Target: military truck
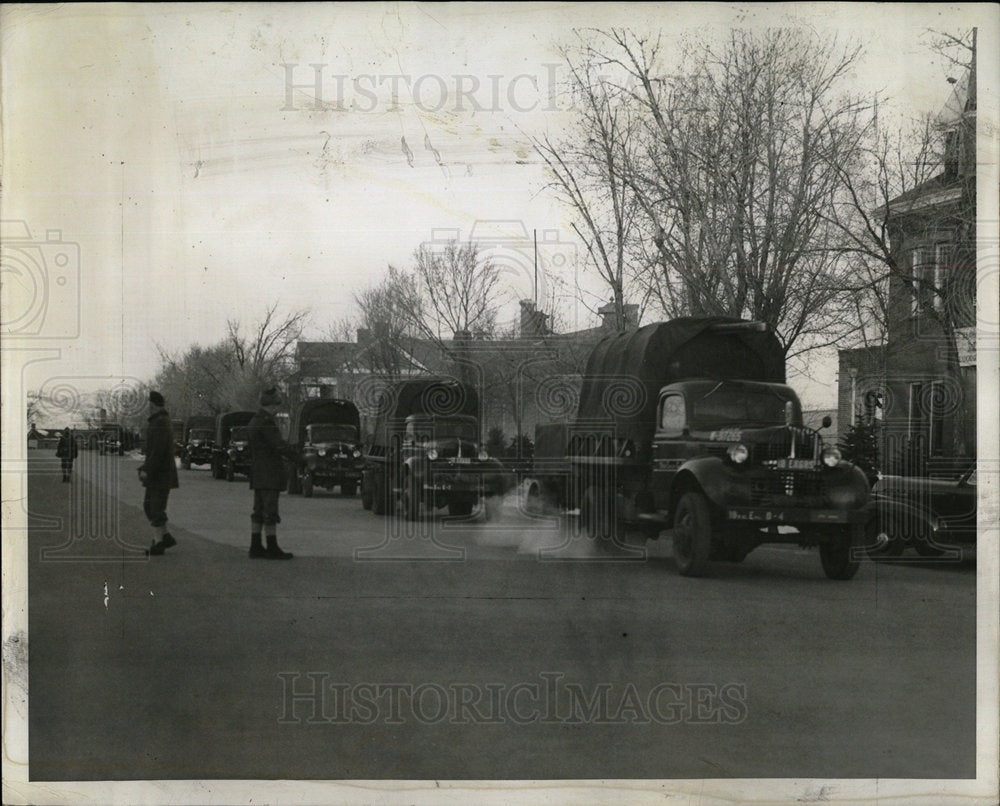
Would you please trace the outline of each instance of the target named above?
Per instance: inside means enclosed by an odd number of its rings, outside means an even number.
[[[763,542],[818,545],[823,571],[831,579],[850,579],[857,571],[863,544],[870,486],[862,470],[843,460],[837,447],[825,444],[818,430],[803,427],[801,404],[795,392],[786,384],[784,354],[775,336],[764,323],[716,317],[674,319],[605,338],[591,352],[583,378],[575,422],[540,427],[536,433],[534,477],[529,484],[528,501],[579,509],[582,528],[601,545],[626,544],[626,537],[656,538],[665,529],[672,529],[675,562],[682,576],[702,576],[712,560],[738,562]]]
[[[212,456],[212,478],[234,481],[237,474],[250,476],[251,458],[249,447],[249,440],[246,427],[254,415],[253,411],[236,410],[220,414],[216,419],[215,437]]]
[[[469,516],[481,501],[487,519],[497,518],[502,497],[508,486],[507,475],[502,464],[482,447],[478,395],[473,388],[454,379],[437,377],[404,380],[385,390],[378,401],[373,434],[365,449],[361,496],[363,507],[379,515],[394,514],[401,505],[406,519],[417,520],[423,508],[446,508],[451,516]]]
[[[362,473],[362,452],[359,411],[353,402],[341,399],[322,398],[307,400],[300,405],[290,424],[290,442],[298,453],[298,461],[288,466],[290,492],[311,497],[316,486],[329,490],[339,486],[342,495],[355,496]]]
[[[117,424],[105,424],[100,426],[99,439],[99,455],[118,455],[120,456],[124,454],[124,437],[121,426]]]
[[[181,467],[189,470],[193,464],[202,465],[210,465],[212,461],[214,445],[215,429],[215,419],[210,416],[195,416],[188,418],[185,424],[183,446],[181,457]]]

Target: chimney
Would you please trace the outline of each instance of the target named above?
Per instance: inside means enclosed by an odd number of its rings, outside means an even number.
[[[546,335],[549,331],[546,322],[548,315],[537,310],[535,303],[531,300],[521,300],[519,304],[521,309],[520,314],[520,337],[530,337],[542,335]]]
[[[614,332],[619,331],[616,321],[616,306],[612,300],[597,310],[602,319],[601,326],[604,330]],[[623,312],[624,322],[621,330],[628,330],[636,328],[638,324],[638,304],[623,304]]]

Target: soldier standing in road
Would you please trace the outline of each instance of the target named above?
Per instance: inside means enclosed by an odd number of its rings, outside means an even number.
[[[166,410],[163,395],[152,390],[149,394],[150,415],[148,419],[145,460],[138,470],[139,478],[145,488],[143,508],[159,539],[154,538],[152,545],[146,552],[151,556],[163,555],[166,549],[176,545],[176,541],[168,531],[166,509],[169,492],[179,486],[175,460],[174,440],[169,415]]]
[[[56,455],[61,460],[62,478],[62,482],[69,482],[71,477],[73,462],[78,454],[78,448],[76,441],[70,428],[68,427],[63,430],[57,446]]]
[[[252,454],[250,485],[254,492],[254,503],[251,518],[252,528],[249,558],[292,559],[292,553],[281,550],[277,543],[276,530],[279,522],[278,503],[280,493],[286,489],[286,472],[283,457],[295,458],[294,450],[289,447],[282,437],[274,416],[283,401],[275,387],[263,392],[260,399],[260,408],[248,425],[249,444]],[[262,543],[262,530],[266,532],[266,549]]]

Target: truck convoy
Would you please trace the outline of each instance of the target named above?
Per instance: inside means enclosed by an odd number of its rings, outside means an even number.
[[[246,427],[255,414],[251,411],[236,410],[220,414],[216,419],[215,440],[212,457],[212,478],[233,481],[238,473],[249,476],[251,465],[249,442]]]
[[[451,516],[469,516],[481,501],[488,520],[496,517],[502,495],[508,487],[506,473],[500,462],[488,454],[481,444],[479,401],[474,388],[453,378],[423,378],[403,381],[383,391],[377,403],[374,434],[366,448],[362,481],[362,506],[378,515],[394,514],[400,505],[406,519],[419,519],[421,507],[446,508]]]
[[[290,430],[291,443],[298,453],[298,462],[289,468],[289,491],[311,497],[316,486],[331,490],[338,485],[344,496],[354,496],[362,474],[362,449],[360,435],[360,414],[355,404],[347,400],[327,398],[308,400],[302,403],[292,420]]]
[[[192,416],[185,422],[185,431],[181,456],[181,464],[184,469],[190,469],[192,465],[211,465],[213,456],[215,429],[215,419],[211,416]]]
[[[593,539],[621,544],[627,531],[653,538],[671,527],[675,561],[682,576],[701,576],[713,560],[738,562],[760,544],[776,542],[818,546],[823,571],[830,579],[850,579],[857,572],[868,514],[869,483],[861,470],[843,460],[837,447],[825,445],[818,431],[803,426],[800,400],[785,382],[784,354],[776,337],[764,323],[717,317],[675,319],[602,339],[591,352],[583,379],[575,422],[538,427],[529,499],[580,510],[582,525]]]

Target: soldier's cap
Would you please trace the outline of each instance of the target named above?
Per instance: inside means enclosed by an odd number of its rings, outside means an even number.
[[[265,390],[261,395],[260,404],[262,406],[281,405],[282,399],[276,387]]]
[[[157,406],[164,406],[165,402],[164,397],[159,392],[155,391],[150,391],[148,399],[149,399],[149,402]]]

